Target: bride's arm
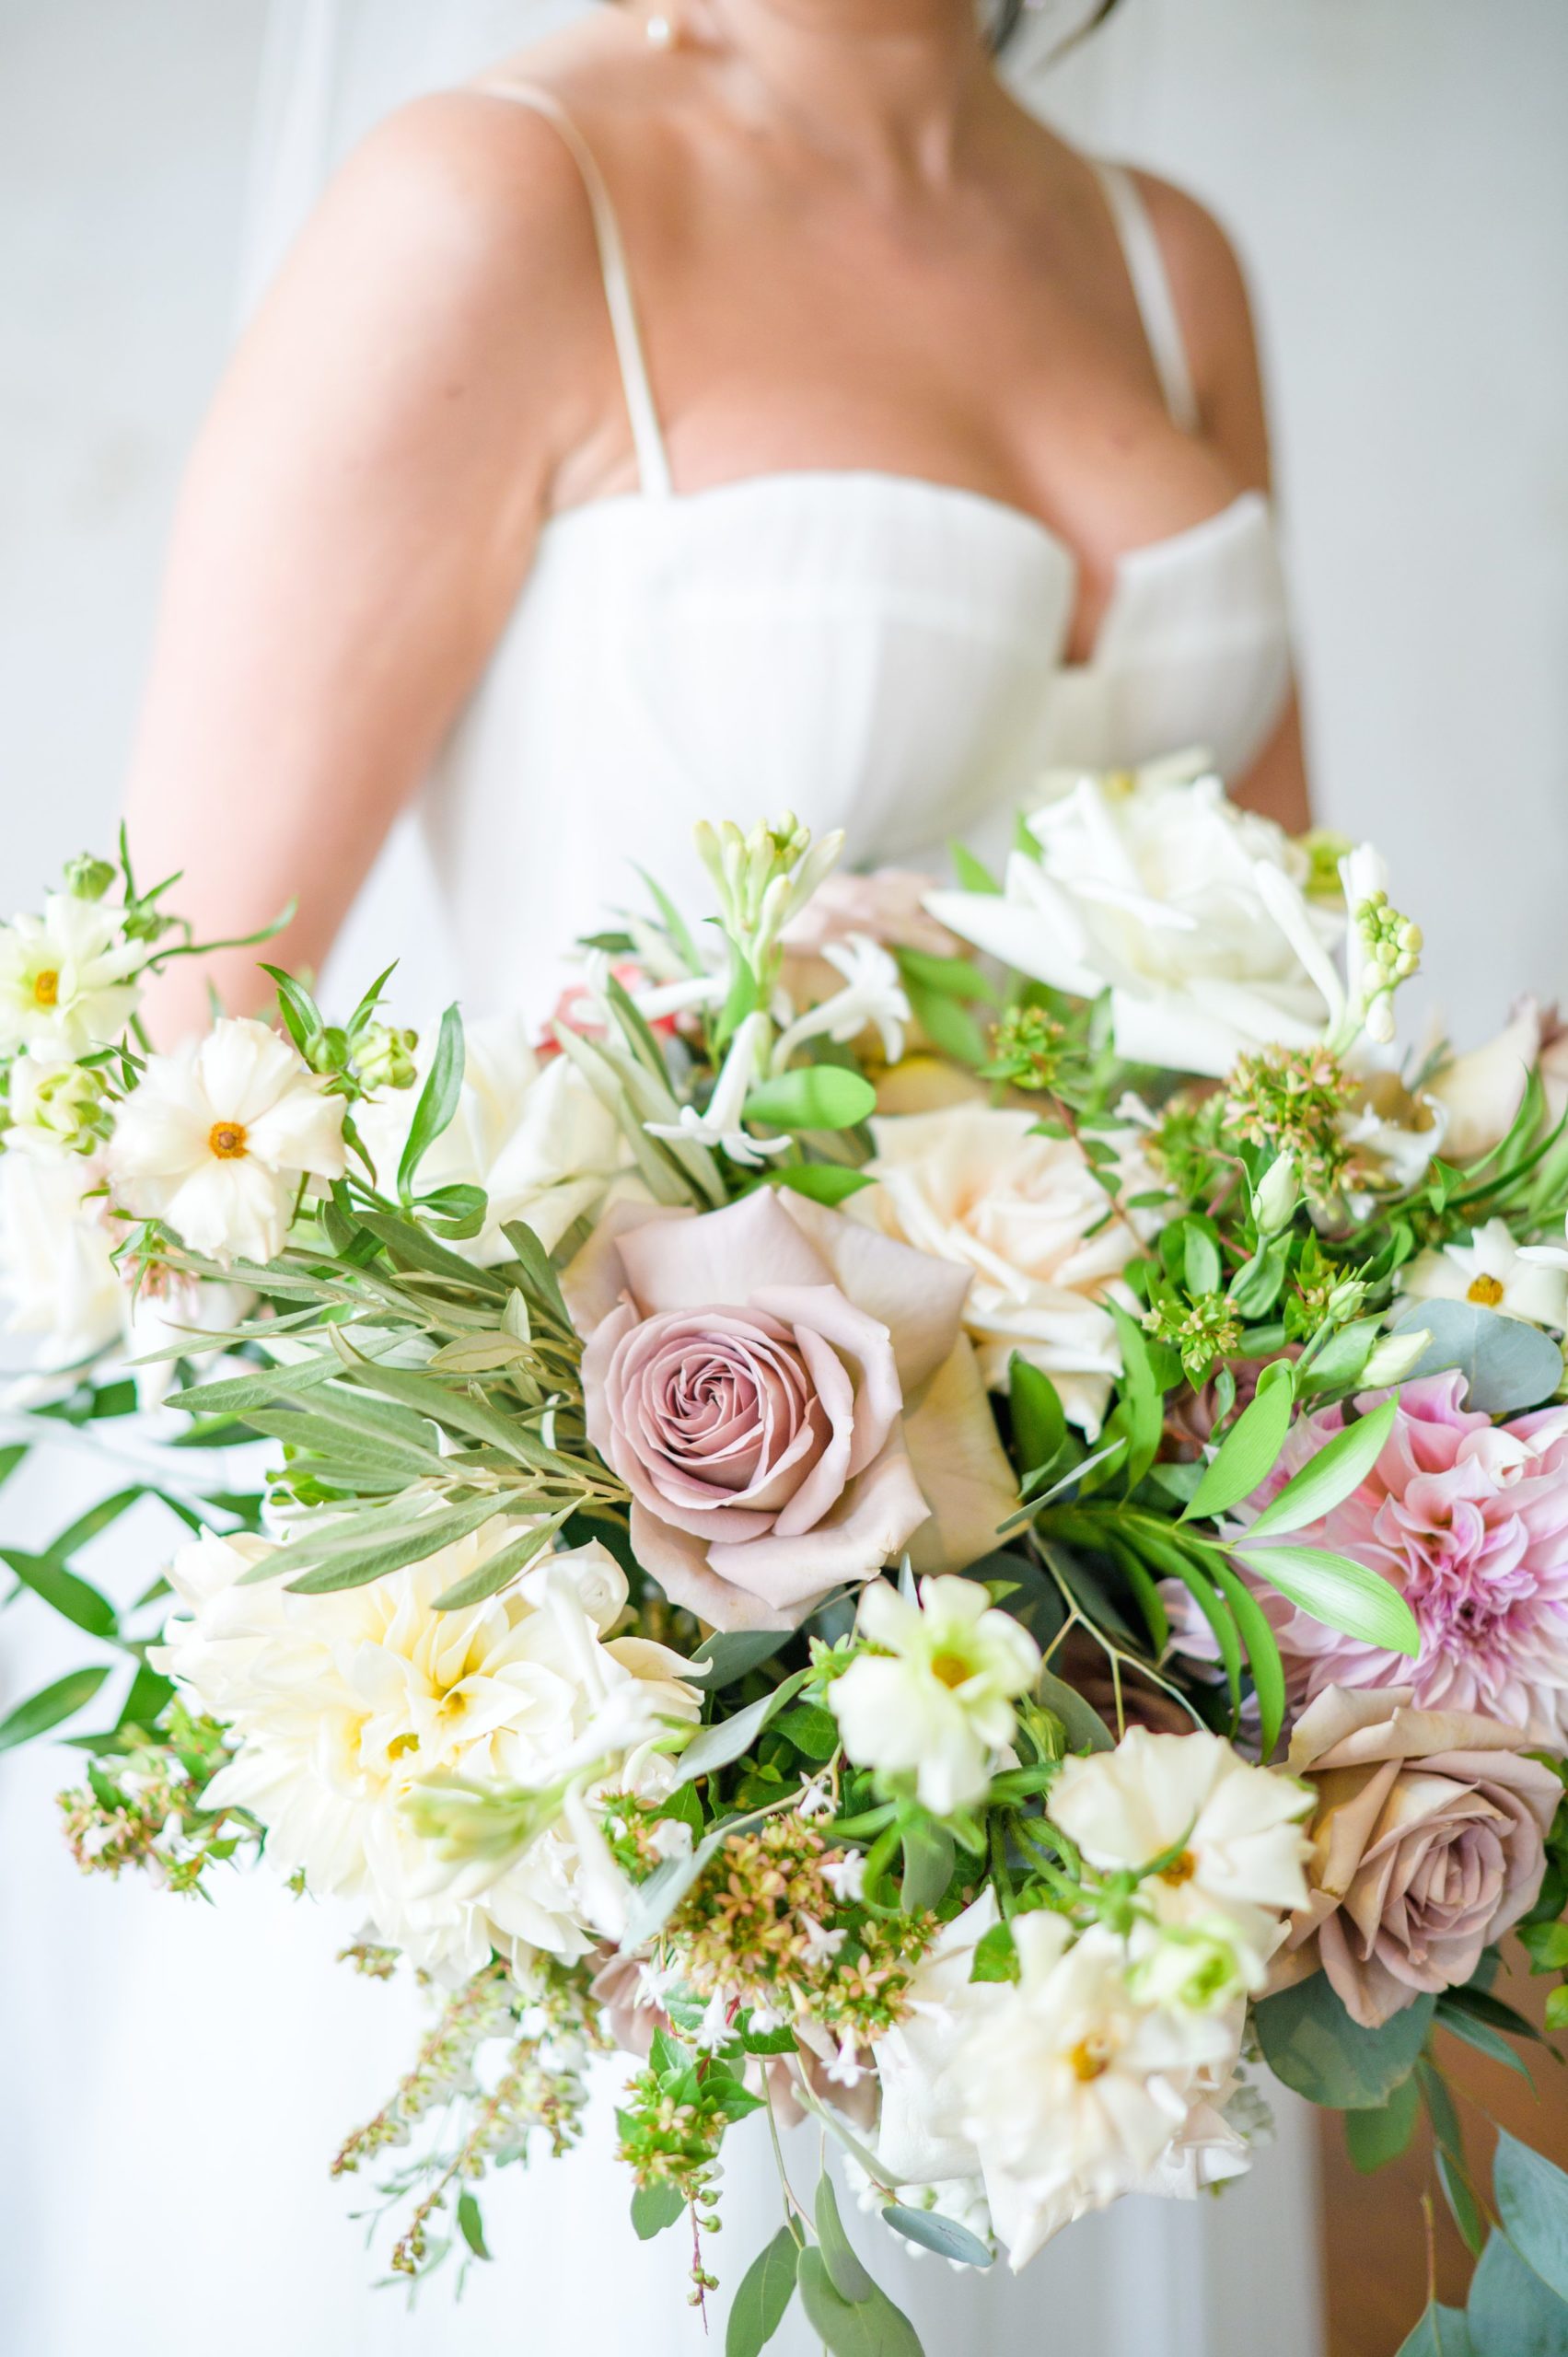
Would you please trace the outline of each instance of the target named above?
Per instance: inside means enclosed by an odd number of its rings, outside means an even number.
[[[1225,232],[1207,212],[1185,192],[1150,175],[1137,175],[1167,266],[1191,366],[1204,437],[1225,461],[1228,475],[1244,488],[1272,489],[1267,414],[1256,340],[1244,276]],[[1231,782],[1237,799],[1298,832],[1311,823],[1298,701],[1294,691],[1276,729],[1245,778]]]
[[[233,1012],[255,1006],[266,992],[258,955],[306,970],[319,961],[395,814],[418,784],[516,598],[560,458],[615,431],[613,365],[580,181],[555,134],[497,101],[459,93],[417,104],[377,133],[339,179],[240,347],[201,437],[181,497],[128,801],[129,837],[140,881],[183,869],[172,903],[209,938],[256,930],[297,894],[298,916],[273,947],[215,958],[211,977]],[[206,981],[179,961],[153,1014],[164,1033],[201,1019]]]

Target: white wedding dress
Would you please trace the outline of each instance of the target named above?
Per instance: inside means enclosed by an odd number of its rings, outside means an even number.
[[[694,911],[705,904],[689,836],[696,818],[797,812],[816,828],[844,827],[850,862],[940,863],[945,838],[996,842],[1046,762],[1118,765],[1201,741],[1236,775],[1264,743],[1287,691],[1284,602],[1268,504],[1249,493],[1196,528],[1127,557],[1091,660],[1065,660],[1075,575],[1071,552],[1037,519],[963,489],[871,471],[770,474],[686,495],[672,487],[614,215],[590,156],[548,99],[511,93],[552,113],[579,158],[592,203],[641,473],[640,489],[552,519],[515,615],[429,793],[424,818],[471,1005],[540,1013],[556,995],[561,949],[609,905],[637,900],[641,863]],[[8,2118],[29,2125],[5,2151],[0,2347],[11,2357],[153,2357],[172,2347],[236,2357],[686,2357],[722,2346],[723,2293],[709,2341],[684,2300],[690,2249],[682,2229],[639,2246],[627,2225],[628,2180],[611,2162],[610,2070],[585,2145],[563,2164],[505,2173],[483,2197],[494,2266],[475,2268],[460,2307],[438,2278],[411,2313],[394,2292],[369,2293],[370,2264],[324,2171],[344,2129],[378,2107],[419,2031],[412,1992],[362,1984],[329,1960],[353,1930],[326,1907],[289,1902],[267,1875],[233,1878],[211,1910],[131,1886],[72,1885],[46,1805],[63,1754],[20,1759],[3,1792],[10,1897],[5,1981]],[[1017,2280],[912,2260],[872,2221],[854,2228],[879,2277],[918,2322],[929,2357],[1242,2357],[1264,2316],[1271,2357],[1315,2357],[1317,2340],[1307,2131],[1289,2109],[1281,2148],[1216,2202],[1131,2201],[1069,2232]],[[1131,180],[1106,180],[1168,404],[1190,425],[1192,394],[1157,249]],[[733,2137],[713,2267],[730,2289],[780,2215],[764,2130],[752,2120]],[[774,2345],[786,2357],[817,2346],[796,2311]],[[49,1939],[32,1936],[26,1891],[42,1892]],[[64,1518],[53,1496],[33,1497],[40,1535]],[[808,2187],[815,2154],[797,2138],[793,2168]]]

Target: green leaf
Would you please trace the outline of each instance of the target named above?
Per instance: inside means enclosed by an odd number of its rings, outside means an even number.
[[[1009,1400],[1015,1451],[1020,1470],[1026,1481],[1051,1465],[1066,1438],[1067,1425],[1062,1399],[1050,1377],[1016,1351],[1008,1362]]]
[[[1275,1634],[1255,1596],[1225,1559],[1215,1554],[1208,1565],[1232,1615],[1247,1654],[1260,1712],[1260,1737],[1262,1759],[1267,1761],[1279,1737],[1286,1707],[1286,1685],[1282,1657]]]
[[[702,1680],[717,1689],[737,1681],[778,1653],[789,1642],[790,1631],[748,1631],[726,1634],[713,1634],[703,1642],[684,1674],[692,1678]]]
[[[16,1706],[0,1723],[0,1751],[14,1747],[44,1733],[74,1714],[95,1695],[110,1673],[107,1665],[73,1671]]]
[[[1353,2165],[1361,2174],[1372,2174],[1399,2157],[1409,2146],[1421,2110],[1419,2087],[1413,2074],[1400,2083],[1383,2106],[1347,2111],[1343,2116],[1346,2142]]]
[[[1393,1429],[1398,1403],[1391,1399],[1332,1436],[1292,1479],[1249,1527],[1248,1541],[1298,1530],[1318,1520],[1353,1492],[1371,1469]]]
[[[128,1486],[102,1500],[69,1524],[43,1550],[46,1556],[64,1561],[101,1534],[148,1492],[146,1485],[139,1482]]]
[[[432,1610],[447,1611],[466,1608],[496,1594],[540,1554],[547,1550],[563,1523],[568,1518],[570,1509],[564,1509],[542,1524],[521,1532],[482,1563],[476,1570],[435,1598]]]
[[[1476,2357],[1464,2311],[1432,2305],[1400,2347],[1397,2357]]]
[[[1499,2031],[1484,2020],[1450,2005],[1446,1994],[1439,1997],[1436,2016],[1439,2026],[1488,2058],[1502,2063],[1522,2077],[1534,2089],[1534,2080],[1528,2067]]]
[[[819,1163],[796,1166],[771,1173],[772,1183],[832,1208],[877,1181],[865,1171],[842,1165]]]
[[[1118,1303],[1108,1299],[1104,1306],[1109,1309],[1116,1329],[1123,1366],[1120,1400],[1101,1436],[1106,1439],[1127,1437],[1126,1488],[1133,1492],[1156,1458],[1162,1432],[1163,1394],[1156,1379],[1145,1336],[1139,1323]]]
[[[1270,1240],[1234,1276],[1227,1290],[1227,1299],[1241,1318],[1250,1322],[1265,1316],[1278,1299],[1288,1268],[1292,1239],[1288,1234]]]
[[[1001,993],[987,975],[972,960],[962,957],[935,955],[901,946],[895,950],[896,960],[906,981],[912,981],[924,990],[968,1002],[993,1006],[1001,1004]]]
[[[801,2251],[798,2261],[798,2286],[807,2319],[831,2357],[923,2357],[920,2341],[909,2321],[875,2285],[868,2300],[854,2303],[843,2300],[833,2286],[820,2247],[810,2246]]]
[[[992,1051],[985,1031],[961,999],[927,986],[908,972],[903,979],[912,1016],[935,1049],[955,1062],[977,1070],[988,1063]]]
[[[1538,1327],[1469,1301],[1423,1300],[1403,1310],[1397,1323],[1425,1329],[1433,1338],[1406,1381],[1455,1368],[1464,1375],[1469,1409],[1492,1415],[1513,1414],[1549,1399],[1563,1377],[1562,1348]]]
[[[1002,887],[987,866],[958,841],[953,839],[948,846],[956,880],[959,889],[992,896],[1001,895]]]
[[[829,1710],[815,1702],[797,1702],[773,1723],[776,1733],[784,1735],[808,1758],[816,1761],[827,1761],[839,1747],[840,1737],[837,1722]]]
[[[970,1982],[1017,1982],[1021,1973],[1021,1963],[1010,1924],[1004,1920],[992,1926],[976,1944],[970,1976]]]
[[[49,1555],[33,1555],[20,1550],[0,1549],[0,1558],[20,1581],[62,1617],[88,1634],[100,1639],[112,1639],[118,1634],[118,1618],[112,1604],[95,1587]]]
[[[1206,1468],[1181,1520],[1214,1519],[1252,1494],[1274,1467],[1290,1427],[1294,1382],[1289,1364],[1279,1360],[1265,1369],[1253,1399],[1237,1419]]]
[[[883,2207],[880,2216],[897,2233],[954,2262],[982,2269],[993,2264],[994,2254],[981,2239],[958,2223],[934,2211],[916,2210],[892,2202]]]
[[[778,1687],[730,1716],[714,1722],[698,1732],[676,1762],[671,1789],[676,1789],[701,1775],[710,1774],[730,1764],[750,1749],[772,1719],[797,1693],[812,1672],[802,1669],[782,1682]]]
[[[1502,2223],[1515,2250],[1560,2300],[1568,2304],[1568,2174],[1504,2131],[1499,2137],[1493,2162],[1493,2188]]]
[[[491,2260],[492,2255],[485,2245],[480,2204],[470,2190],[466,2189],[459,2195],[457,2209],[457,2221],[464,2240],[473,2256],[482,2260]]]
[[[1186,1290],[1195,1300],[1215,1293],[1219,1290],[1222,1268],[1220,1254],[1214,1238],[1200,1220],[1190,1217],[1183,1225],[1183,1274]]]
[[[789,2306],[796,2286],[798,2247],[788,2226],[784,2226],[754,2258],[738,2288],[730,2308],[726,2337],[726,2357],[756,2357],[775,2334]]]
[[[1114,1739],[1101,1717],[1081,1695],[1049,1670],[1042,1670],[1036,1682],[1035,1695],[1040,1703],[1063,1723],[1069,1749],[1097,1751],[1114,1748]]]
[[[174,1695],[173,1682],[162,1674],[153,1671],[145,1662],[139,1664],[122,1708],[117,1724],[117,1731],[134,1725],[150,1729]]]
[[[842,2299],[856,2304],[866,2300],[875,2289],[874,2282],[857,2257],[843,2229],[830,2177],[825,2169],[819,2179],[814,2200],[814,2221],[830,2280]]]
[[[1568,2357],[1568,2308],[1502,2235],[1494,2231],[1487,2243],[1472,2281],[1466,2314],[1474,2357]]]
[[[1253,2020],[1265,2058],[1278,2077],[1314,2104],[1341,2110],[1363,2110],[1382,2106],[1415,2066],[1432,2021],[1436,2000],[1431,1995],[1419,1996],[1378,2029],[1365,2029],[1353,2022],[1321,1969],[1254,2006]]]
[[[397,1174],[398,1195],[406,1205],[412,1199],[413,1179],[427,1150],[449,1125],[458,1109],[464,1079],[465,1051],[462,1020],[459,1007],[455,1004],[445,1010],[431,1067],[416,1104]]]
[[[954,1870],[955,1846],[952,1835],[944,1826],[927,1819],[914,1818],[904,1826],[902,1837],[903,1866],[899,1904],[907,1914],[915,1914],[935,1908],[947,1890]]]
[[[296,1541],[300,1554],[315,1557],[314,1566],[287,1582],[288,1592],[310,1595],[331,1593],[362,1585],[427,1557],[479,1529],[498,1515],[495,1496],[486,1495],[437,1512],[422,1514],[412,1525],[405,1524],[378,1542],[353,1544],[332,1552],[324,1544],[309,1548]],[[286,1571],[288,1564],[274,1558],[268,1566],[274,1573]]]
[[[631,2215],[633,2230],[640,2240],[647,2241],[678,2222],[687,2208],[686,2200],[677,2187],[666,2183],[638,2187],[632,2196]]]
[[[837,1131],[859,1125],[876,1109],[876,1089],[859,1074],[833,1064],[821,1063],[795,1069],[759,1084],[748,1096],[744,1109],[744,1119],[761,1128],[788,1132]]]
[[[1409,1604],[1387,1579],[1353,1559],[1316,1548],[1268,1544],[1254,1548],[1249,1543],[1233,1550],[1255,1573],[1308,1615],[1368,1644],[1417,1658],[1421,1650],[1420,1631]]]

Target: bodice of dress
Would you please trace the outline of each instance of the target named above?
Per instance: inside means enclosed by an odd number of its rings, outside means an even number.
[[[426,830],[473,1003],[540,1014],[555,996],[561,958],[576,934],[600,926],[606,908],[641,904],[637,864],[699,912],[707,892],[691,845],[697,819],[797,813],[816,829],[844,828],[847,864],[941,865],[948,837],[997,846],[1048,767],[1117,767],[1202,744],[1227,776],[1242,773],[1270,734],[1287,693],[1289,657],[1283,586],[1268,502],[1249,492],[1207,521],[1124,558],[1089,661],[1067,659],[1077,579],[1073,552],[1033,516],[964,489],[874,471],[803,471],[756,476],[687,495],[671,489],[616,220],[594,158],[552,97],[513,86],[501,92],[550,114],[579,159],[592,205],[641,473],[641,489],[562,513],[546,524],[522,595],[424,802]],[[1167,401],[1179,424],[1196,422],[1180,338],[1154,236],[1132,180],[1106,167],[1106,186]]]

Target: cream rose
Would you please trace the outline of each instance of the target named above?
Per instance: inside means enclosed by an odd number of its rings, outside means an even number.
[[[1074,1143],[1035,1134],[1036,1118],[1030,1111],[955,1105],[942,1111],[872,1121],[877,1154],[868,1169],[881,1183],[854,1200],[856,1213],[920,1250],[971,1274],[963,1314],[987,1386],[1005,1389],[1015,1350],[1051,1377],[1072,1421],[1096,1434],[1121,1361],[1107,1299],[1134,1306],[1121,1272],[1141,1247],[1126,1221],[1111,1215],[1106,1193]]]
[[[721,1629],[792,1626],[835,1586],[865,1580],[906,1546],[924,1569],[958,1568],[988,1550],[1016,1493],[960,1323],[966,1275],[796,1197],[761,1189],[735,1205],[703,1215],[629,1204],[614,1207],[566,1274],[567,1296],[586,1341],[583,1373],[588,1436],[632,1492],[632,1541],[639,1560],[672,1598]]]
[[[1475,1714],[1412,1710],[1409,1688],[1356,1692],[1332,1686],[1302,1715],[1292,1737],[1288,1768],[1315,1787],[1309,1905],[1295,1921],[1273,1978],[1283,1986],[1320,1965],[1354,2020],[1376,2027],[1424,1992],[1467,1982],[1488,1945],[1527,1911],[1539,1890],[1544,1868],[1543,1840],[1562,1793],[1558,1779],[1541,1763],[1521,1756],[1522,1731]]]

